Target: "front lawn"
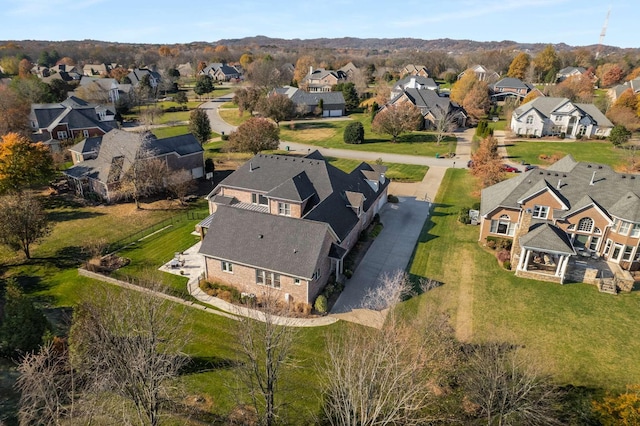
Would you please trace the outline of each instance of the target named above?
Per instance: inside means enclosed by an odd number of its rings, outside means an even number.
[[[433,216],[424,227],[411,263],[410,272],[414,277],[427,277],[442,281],[444,285],[407,302],[406,307],[411,313],[424,310],[444,310],[450,314],[458,337],[464,341],[478,342],[498,339],[521,345],[563,384],[620,390],[627,384],[640,383],[640,365],[637,361],[637,354],[640,350],[640,329],[637,325],[637,315],[640,304],[640,292],[615,296],[599,293],[595,286],[584,284],[561,285],[514,277],[514,273],[499,266],[493,252],[487,251],[478,244],[479,227],[459,223],[456,216],[461,207],[470,206],[478,200],[470,196],[475,184],[466,170],[448,169],[436,199]]]
[[[410,182],[417,182],[422,181],[428,169],[427,166],[412,165],[396,163],[391,163],[383,162],[382,164],[388,167],[386,174],[387,177],[395,181]],[[348,173],[349,173],[362,162],[357,160],[329,157],[325,157],[330,164]]]
[[[333,148],[372,152],[429,156],[434,156],[438,153],[455,152],[456,144],[456,139],[452,136],[447,137],[439,146],[435,144],[435,135],[431,132],[413,132],[402,134],[396,143],[391,143],[391,136],[374,133],[371,129],[370,114],[349,114],[350,120],[318,120],[306,122],[298,121],[292,125],[281,123],[280,137],[281,141],[289,141],[307,144],[327,148]],[[351,121],[358,121],[363,124],[365,131],[365,142],[361,144],[345,144],[343,138],[344,129]]]
[[[251,118],[251,114],[247,111],[244,111],[242,115],[239,114],[239,110],[237,108],[218,109],[218,113],[223,120],[229,124],[235,126],[239,126],[250,118]]]
[[[171,126],[155,128],[151,131],[158,139],[162,139],[175,136],[178,136],[190,133],[189,130],[188,125],[179,125],[175,126]]]
[[[615,166],[624,162],[625,153],[625,149],[615,148],[609,141],[542,141],[530,140],[532,141],[524,141],[506,142],[506,146],[509,157],[513,160],[518,162],[523,161],[530,164],[545,165],[550,164],[540,158],[540,154],[550,157],[555,155],[561,158],[567,154],[571,154],[577,161],[590,162],[595,162]]]

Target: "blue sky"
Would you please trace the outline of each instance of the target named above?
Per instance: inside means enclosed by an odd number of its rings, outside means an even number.
[[[221,39],[261,35],[286,39],[298,38],[303,39],[324,37],[395,38],[409,37],[425,39],[449,38],[482,41],[512,40],[522,42],[565,43],[576,46],[597,44],[607,12],[612,7],[604,44],[622,47],[640,47],[640,37],[636,30],[640,20],[639,0],[613,0],[609,2],[594,0],[407,0],[400,1],[376,0],[335,0],[328,2],[292,0],[171,1],[165,0],[124,1],[118,0],[0,0],[0,40],[72,40],[93,39],[106,41],[169,44],[196,41],[214,42]]]

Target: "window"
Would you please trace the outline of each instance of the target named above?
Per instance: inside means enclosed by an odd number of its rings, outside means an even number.
[[[291,204],[287,203],[278,202],[278,214],[280,215],[287,216],[291,216]]]
[[[257,269],[256,272],[256,284],[265,285],[276,288],[280,288],[280,274],[263,270]]]
[[[296,285],[300,285],[301,284],[301,280],[299,278],[295,278],[294,280],[294,284]]]
[[[578,129],[578,135],[583,136],[586,134],[586,126],[580,126]]]
[[[252,196],[252,204],[264,205],[264,206],[268,205],[268,198],[261,194],[253,193]]]
[[[596,234],[601,234],[602,232],[600,228],[596,227],[595,227],[593,232]]]
[[[640,224],[634,224],[632,229],[631,232],[631,237],[636,238],[640,237]]]
[[[605,248],[604,251],[604,255],[607,255],[609,252],[611,248],[612,242],[612,240],[608,239],[606,242]]]
[[[618,232],[618,233],[622,235],[628,235],[631,227],[631,223],[630,222],[622,221],[620,222],[620,226]]]
[[[598,244],[600,237],[593,236],[591,239],[589,246],[589,249],[592,251],[597,251]]]
[[[533,214],[532,216],[533,218],[546,219],[548,215],[548,210],[550,209],[546,206],[541,206],[535,205],[533,210]]]
[[[57,139],[67,139],[67,132],[65,131],[58,131],[57,134]]]
[[[556,123],[557,122],[563,121],[562,120],[562,116],[558,115],[557,114],[554,118]]]
[[[501,215],[499,220],[492,220],[491,225],[490,232],[492,233],[513,236],[515,232],[515,224],[511,223],[510,219],[508,215]]]
[[[233,273],[233,264],[229,262],[223,261],[221,263],[221,267],[222,271],[229,273]]]
[[[316,272],[315,271],[312,277],[313,280],[315,280],[319,278],[320,278],[321,274],[321,271],[319,267]]]
[[[89,131],[87,130],[83,130],[83,135],[85,138],[89,137]]]
[[[622,261],[630,261],[633,249],[633,246],[626,246],[623,253],[622,257]]]
[[[587,217],[580,219],[577,230],[582,232],[591,233],[593,229],[593,225],[594,223],[592,219],[588,217]]]
[[[533,117],[534,116],[530,115],[528,116],[527,116],[526,120],[526,124],[533,124]]]

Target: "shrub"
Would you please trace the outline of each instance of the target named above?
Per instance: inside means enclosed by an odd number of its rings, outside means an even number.
[[[343,273],[347,279],[350,279],[353,275],[353,271],[350,269],[345,269],[343,272]]]
[[[507,260],[503,262],[503,267],[507,270],[511,270],[511,262],[508,260]]]
[[[315,310],[323,314],[327,312],[328,308],[328,302],[326,296],[325,296],[321,294],[316,299],[314,305]]]
[[[204,280],[200,282],[200,287],[204,292],[213,297],[219,298],[228,302],[239,302],[241,299],[241,295],[239,291],[235,288],[230,286],[218,283],[211,283]]]
[[[369,234],[369,237],[372,238],[376,238],[382,230],[383,226],[381,223],[377,223],[373,228]]]
[[[494,243],[492,247],[491,248],[505,249],[506,250],[510,251],[511,249],[512,244],[512,240],[505,238],[490,236],[489,236],[485,239],[487,239],[487,246],[489,246],[489,242],[493,242]]]
[[[496,253],[496,256],[500,263],[503,263],[509,260],[510,258],[510,251],[509,251],[505,249],[502,249]]]
[[[496,245],[496,242],[492,240],[487,239],[486,246],[491,249],[495,249]]]
[[[360,144],[364,142],[364,128],[361,122],[350,122],[345,128],[343,136],[345,143],[350,144]]]
[[[387,200],[390,203],[397,203],[399,202],[398,197],[397,197],[393,195],[389,194]]]
[[[463,207],[459,210],[458,217],[458,221],[464,224],[470,224],[471,220],[469,214],[469,207]]]
[[[476,202],[472,205],[472,209],[475,210],[480,210],[481,205],[480,202]]]
[[[221,136],[221,140],[223,141],[227,141],[229,139],[229,135],[225,134],[222,134]]]
[[[561,138],[559,139],[565,139],[566,135],[565,132],[561,132],[559,137]]]

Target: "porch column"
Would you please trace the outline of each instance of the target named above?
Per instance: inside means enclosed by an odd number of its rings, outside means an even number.
[[[560,273],[562,269],[563,265],[565,261],[566,256],[562,254],[557,264],[557,267],[555,272],[555,276],[560,276]]]
[[[517,266],[517,270],[522,270],[525,263],[525,257],[527,254],[527,250],[523,247],[522,246],[519,260],[519,262]]]
[[[569,259],[570,259],[570,255],[566,255],[565,261],[563,267],[561,271],[561,281],[562,285],[564,283],[564,279],[568,265]]]
[[[523,266],[523,270],[528,270],[528,266],[530,259],[532,251],[531,250],[527,250],[525,261],[525,262]]]

